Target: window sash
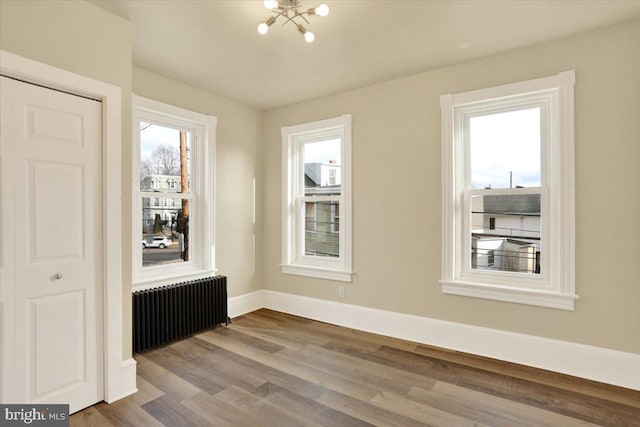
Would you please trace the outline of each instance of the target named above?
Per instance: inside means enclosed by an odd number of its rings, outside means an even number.
[[[283,145],[282,156],[283,171],[282,180],[283,201],[282,210],[282,244],[281,265],[283,273],[333,280],[351,282],[352,272],[350,204],[351,178],[350,166],[351,162],[351,116],[347,114],[340,117],[288,127],[282,127],[282,141]],[[305,195],[304,178],[304,144],[326,141],[340,139],[340,172],[340,194],[330,195]],[[340,229],[339,233],[334,233],[332,238],[339,237],[339,257],[332,257],[305,255],[304,248],[305,202],[324,202],[339,202],[341,206]]]
[[[305,167],[304,156],[305,144],[339,139],[342,152],[344,142],[343,129],[331,129],[309,135],[294,136],[293,143],[295,147],[296,158],[292,159],[295,163],[296,174],[295,185],[295,192],[293,216],[294,227],[292,239],[294,243],[294,258],[296,263],[333,267],[344,262],[344,237],[340,235],[338,241],[338,257],[334,257],[306,254],[306,232],[305,228],[306,216],[305,203],[316,202],[333,202],[344,203],[343,190],[341,185],[340,194],[324,195],[305,195]],[[344,168],[340,167],[341,182],[345,182],[343,178]]]
[[[550,261],[552,250],[549,242],[548,189],[541,187],[532,187],[530,188],[498,189],[476,189],[463,192],[461,204],[462,208],[460,215],[462,219],[461,232],[462,242],[458,249],[461,253],[460,260],[460,268],[456,278],[461,280],[506,285],[523,288],[546,288],[549,276]],[[472,268],[472,212],[471,199],[475,196],[523,195],[527,194],[539,194],[541,198],[540,233],[540,251],[542,259],[540,274],[529,274],[520,272],[492,271]]]
[[[296,199],[295,218],[296,227],[295,246],[295,258],[300,262],[318,262],[321,264],[331,264],[340,263],[344,260],[343,247],[343,236],[339,234],[338,257],[330,257],[315,255],[310,255],[306,254],[306,224],[307,220],[305,203],[332,202],[336,202],[342,205],[344,198],[341,196],[305,196]],[[331,229],[329,229],[333,234],[338,234]],[[314,217],[317,221],[317,210]],[[314,231],[318,231],[316,226]]]
[[[182,193],[168,192],[163,192],[157,191],[159,192],[138,192],[138,197],[154,198],[177,199],[185,199],[194,200],[195,198],[193,194]]]
[[[549,307],[568,310],[574,310],[575,292],[575,273],[574,96],[575,71],[567,71],[548,77],[456,94],[441,95],[442,129],[442,175],[443,179],[442,206],[442,289],[444,293]],[[471,184],[468,179],[469,155],[466,142],[464,114],[484,114],[496,112],[500,105],[510,108],[524,106],[528,102],[539,102],[547,111],[541,110],[541,184],[540,188],[487,190],[494,194],[498,191],[539,191],[541,196],[541,277],[528,277],[523,280],[512,273],[505,277],[495,272],[484,273],[465,269],[465,250],[471,252],[471,245],[463,241],[471,227],[470,210]]]
[[[510,99],[486,100],[454,107],[454,117],[455,127],[453,137],[455,154],[458,159],[456,181],[457,192],[460,202],[455,209],[455,215],[460,228],[458,241],[454,243],[456,261],[455,277],[459,280],[473,281],[483,283],[512,286],[520,288],[548,288],[550,256],[549,239],[549,211],[546,207],[549,194],[548,186],[549,180],[549,154],[548,145],[552,137],[551,115],[553,112],[552,105],[557,96],[557,90],[550,89],[532,94],[515,96]],[[471,267],[471,197],[478,195],[499,195],[502,194],[541,194],[541,254],[545,254],[540,274],[523,277],[521,272],[480,271]],[[523,110],[531,108],[540,108],[540,187],[518,188],[473,189],[471,178],[471,151],[470,118],[475,117]]]
[[[310,138],[309,136],[301,137],[293,137],[293,143],[296,148],[295,153],[295,157],[290,160],[295,165],[296,175],[295,173],[294,191],[295,197],[305,197],[305,171],[304,152],[305,144],[340,139],[341,152],[344,142],[342,131],[333,130],[322,132],[323,136]],[[341,166],[340,170],[341,182],[344,182],[343,169]],[[343,191],[342,186],[341,184],[340,190],[341,194]],[[316,195],[312,197],[328,197]],[[334,168],[334,178],[336,177]]]
[[[134,289],[146,289],[173,283],[177,280],[182,280],[210,275],[215,269],[214,239],[215,233],[214,210],[215,188],[215,138],[216,118],[147,99],[134,95],[133,122],[134,122],[133,171],[135,178],[133,182],[133,220],[132,225],[133,275]],[[153,124],[191,133],[190,155],[190,172],[189,193],[178,193],[168,188],[157,191],[141,191],[139,180],[141,151],[140,134],[140,122]],[[189,230],[189,242],[190,254],[189,261],[178,263],[142,267],[142,249],[140,244],[143,216],[143,198],[164,200],[159,206],[151,205],[155,209],[175,210],[181,208],[181,200],[188,200],[190,207]]]
[[[552,111],[552,104],[557,95],[555,91],[547,91],[542,93],[517,97],[510,101],[487,101],[467,106],[455,107],[454,111],[456,126],[454,133],[456,151],[462,152],[462,164],[458,165],[459,169],[461,190],[472,190],[472,185],[470,123],[471,118],[536,108],[540,108],[540,172],[541,186],[548,186],[549,178],[549,158],[548,145],[551,138],[552,129],[550,124]]]

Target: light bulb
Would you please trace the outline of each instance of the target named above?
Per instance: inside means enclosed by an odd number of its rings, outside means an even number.
[[[261,23],[257,26],[257,30],[259,34],[264,35],[268,32],[269,28],[269,27],[265,22]]]
[[[308,43],[312,43],[314,41],[315,37],[313,33],[309,31],[306,31],[304,34],[305,41]]]
[[[329,9],[328,5],[324,4],[322,4],[316,8],[315,9],[315,13],[320,16],[322,17],[326,17],[329,13]]]
[[[265,22],[258,25],[257,29],[260,34],[263,35],[267,33],[271,25],[276,22],[276,17],[272,16]]]
[[[264,3],[264,7],[268,9],[273,9],[277,7],[278,7],[278,1],[276,0],[264,0],[263,3]]]

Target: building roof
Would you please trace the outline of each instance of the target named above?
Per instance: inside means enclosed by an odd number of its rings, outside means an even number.
[[[305,195],[327,195],[340,194],[341,186],[340,184],[334,185],[322,185],[322,165],[339,168],[339,165],[323,163],[304,163],[305,179]]]
[[[486,214],[522,215],[539,216],[541,211],[540,206],[540,194],[521,194],[515,195],[511,195],[490,195],[484,196],[483,201],[484,202],[483,211]]]
[[[314,186],[319,186],[321,183],[321,169],[322,163],[304,163],[305,182],[305,186],[309,187]]]
[[[141,190],[153,192],[161,190],[163,192],[178,192],[181,186],[181,175],[175,175],[151,174],[151,175],[146,176],[141,179]],[[150,184],[155,180],[158,180],[162,185],[159,187],[154,187]],[[172,189],[167,185],[170,181],[176,182],[176,187]]]

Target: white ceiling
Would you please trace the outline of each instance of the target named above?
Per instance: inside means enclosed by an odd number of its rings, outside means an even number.
[[[133,61],[136,66],[264,109],[276,107],[457,63],[640,18],[640,0],[569,1],[559,0],[508,1],[330,0],[300,0],[303,8],[314,7],[325,1],[330,7],[329,17],[312,16],[306,28],[315,33],[316,41],[309,45],[291,24],[281,27],[282,20],[273,25],[267,35],[259,36],[255,26],[271,15],[260,0],[88,0],[98,6],[133,22]]]

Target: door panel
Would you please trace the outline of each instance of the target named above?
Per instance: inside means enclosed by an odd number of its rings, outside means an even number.
[[[63,143],[81,145],[83,140],[83,116],[72,112],[48,109],[37,106],[29,105],[26,112],[27,121],[27,131],[29,139],[33,141],[39,139],[46,144],[58,144]]]
[[[29,372],[33,373],[30,400],[36,400],[41,399],[62,389],[77,386],[86,381],[87,354],[84,350],[86,343],[84,326],[86,322],[84,314],[84,292],[76,291],[30,299],[30,308],[32,323],[32,350]],[[51,369],[49,359],[61,361],[55,369]],[[60,337],[66,337],[65,345],[60,345]],[[42,354],[48,357],[35,357]]]
[[[13,183],[10,196],[2,194],[4,209],[12,209],[14,243],[5,246],[13,249],[12,264],[5,267],[14,271],[6,277],[15,277],[14,283],[2,284],[4,294],[13,296],[4,305],[13,304],[3,320],[15,326],[9,333],[5,333],[3,353],[5,373],[3,389],[12,391],[2,398],[9,403],[69,403],[72,413],[103,399],[103,351],[102,180],[102,145],[101,104],[95,101],[1,77],[2,129],[0,152],[4,166],[10,161],[10,168],[2,171]]]
[[[30,223],[28,227],[28,240],[30,256],[28,262],[48,261],[77,260],[84,258],[84,228],[83,207],[84,181],[84,167],[79,165],[44,162],[28,162],[27,194]]]

